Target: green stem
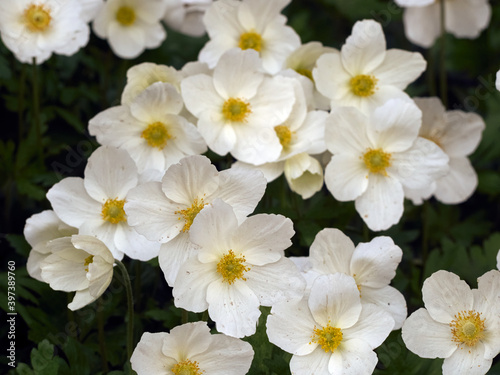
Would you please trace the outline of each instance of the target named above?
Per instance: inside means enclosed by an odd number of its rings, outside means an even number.
[[[37,147],[38,155],[40,166],[44,166],[44,160],[42,144],[42,136],[40,116],[39,88],[38,69],[35,56],[32,63],[33,69],[32,80],[33,78],[33,88],[32,86],[33,94],[33,115],[34,123],[36,134]]]
[[[98,327],[98,335],[99,345],[101,357],[102,366],[104,373],[108,373],[109,371],[107,356],[107,351],[104,332],[104,324],[103,309],[103,305],[102,298],[99,298],[98,301],[97,319]]]
[[[21,64],[21,70],[19,82],[18,108],[18,142],[20,143],[23,138],[24,130],[24,116],[23,116],[25,104],[24,99],[25,99],[26,77],[26,68],[25,64]]]
[[[189,322],[189,320],[188,311],[183,309],[182,308],[181,323],[184,324]]]
[[[440,29],[441,33],[440,44],[440,94],[443,105],[447,107],[448,102],[447,97],[447,86],[446,63],[446,56],[445,52],[446,46],[445,16],[445,0],[440,0]]]
[[[126,288],[127,301],[128,309],[127,334],[127,345],[126,343],[127,351],[127,358],[129,361],[132,354],[133,348],[133,335],[134,315],[133,298],[132,291],[132,287],[129,275],[126,268],[124,264],[118,260],[114,260],[120,270],[123,276],[123,282]]]

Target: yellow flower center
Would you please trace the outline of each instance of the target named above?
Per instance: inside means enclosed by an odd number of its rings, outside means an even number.
[[[366,97],[370,96],[374,94],[376,89],[376,85],[378,81],[373,75],[357,75],[350,80],[351,91],[357,96]]]
[[[385,152],[381,149],[369,149],[363,156],[363,160],[366,166],[371,173],[378,173],[387,176],[386,168],[391,166],[391,154]]]
[[[230,121],[237,122],[246,122],[247,117],[250,112],[251,114],[250,104],[238,98],[228,98],[223,105],[222,112],[225,118]]]
[[[113,224],[116,224],[123,221],[126,221],[126,215],[123,207],[125,203],[125,200],[109,199],[103,204],[102,208],[101,217],[105,220]]]
[[[251,31],[247,32],[240,35],[239,47],[243,50],[249,49],[253,49],[259,52],[261,51],[262,47],[262,39],[261,35],[255,32]]]
[[[315,327],[313,331],[313,334],[311,342],[318,343],[322,348],[326,352],[334,352],[340,344],[343,338],[343,334],[341,328],[332,327],[329,322],[326,327],[320,329]]]
[[[116,19],[121,25],[125,26],[129,26],[133,24],[134,24],[136,18],[136,14],[133,8],[126,6],[121,6],[116,13]]]
[[[187,358],[186,360],[179,362],[175,365],[172,367],[171,371],[176,375],[200,375],[206,371],[204,371],[200,370],[199,366],[197,361],[192,361],[188,359]]]
[[[184,219],[185,221],[184,228],[183,226],[182,232],[186,232],[189,231],[191,224],[192,226],[193,221],[197,215],[203,208],[206,205],[203,198],[197,199],[199,198],[195,198],[191,207],[183,210],[175,211],[174,214],[180,215],[178,220]]]
[[[85,271],[88,272],[89,272],[89,267],[88,269],[89,264],[93,263],[93,260],[94,256],[92,255],[88,256],[90,257],[85,258],[84,267],[85,267]]]
[[[217,265],[217,272],[223,277],[223,281],[228,283],[233,284],[236,279],[241,279],[247,281],[243,274],[251,269],[248,267],[243,264],[245,261],[245,257],[242,255],[238,258],[231,249],[228,253],[224,254],[220,260]]]
[[[297,68],[295,71],[300,74],[308,78],[312,81],[314,81],[311,69],[301,68]]]
[[[150,147],[156,147],[161,150],[167,145],[167,141],[172,138],[168,132],[167,128],[164,123],[160,122],[154,122],[156,123],[149,124],[146,129],[142,132],[141,137],[144,138]]]
[[[285,125],[280,125],[275,127],[274,128],[274,129],[279,139],[281,145],[285,148],[289,145],[292,139],[292,133],[290,129]]]
[[[454,316],[455,318],[450,324],[452,335],[452,340],[458,344],[456,345],[464,344],[470,347],[473,347],[480,340],[484,337],[484,319],[481,319],[481,314],[473,310],[459,312],[459,313]]]
[[[33,4],[24,10],[24,15],[25,23],[28,28],[31,32],[42,32],[46,30],[50,25],[51,19],[50,11],[46,9],[43,5],[37,5]]]

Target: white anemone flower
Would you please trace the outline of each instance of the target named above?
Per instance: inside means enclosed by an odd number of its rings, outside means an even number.
[[[271,74],[276,74],[281,70],[286,59],[294,50],[300,46],[300,36],[290,27],[285,25],[287,18],[280,13],[292,0],[245,0],[241,1],[231,0],[220,0],[214,2],[206,12],[204,18],[204,22],[210,39],[200,52],[199,60],[208,64],[210,68],[215,67],[218,61],[225,52],[233,48],[239,48],[243,50],[256,50],[261,58],[264,70]]]
[[[176,278],[180,266],[190,257],[196,254],[196,246],[191,243],[189,239],[190,228],[199,213],[218,197],[233,207],[240,222],[254,210],[264,193],[266,186],[266,181],[260,172],[256,171],[248,172],[244,171],[226,170],[219,172],[206,156],[191,156],[183,159],[177,164],[172,165],[165,173],[161,182],[151,182],[140,185],[130,191],[127,197],[127,202],[124,207],[128,217],[128,221],[137,231],[153,241],[162,243],[159,255],[159,262],[168,284],[172,286]]]
[[[65,224],[52,210],[47,210],[33,215],[27,219],[24,229],[24,235],[27,242],[31,245],[32,249],[29,254],[26,266],[29,275],[39,281],[43,281],[41,274],[40,263],[51,253],[50,248],[47,243],[52,240],[58,238],[70,236],[77,233],[78,229]]]
[[[108,39],[111,48],[116,55],[122,58],[131,59],[138,57],[146,48],[150,49],[159,47],[166,37],[166,32],[160,21],[164,14],[167,4],[162,0],[107,0],[93,21],[93,29],[97,36],[103,39]]]
[[[68,306],[69,310],[77,310],[97,300],[105,291],[112,281],[114,259],[112,254],[103,242],[92,236],[84,235],[72,235],[74,236],[55,239],[46,244],[51,253],[40,262],[41,277],[52,289],[69,292],[76,291],[74,298]]]
[[[309,257],[300,260],[303,269],[307,275],[306,279],[310,288],[316,276],[327,274],[343,273],[353,277],[359,290],[362,304],[374,304],[383,309],[392,316],[395,322],[394,329],[400,329],[407,316],[406,302],[403,295],[395,288],[389,285],[396,273],[396,269],[402,258],[402,249],[396,245],[390,237],[382,236],[376,237],[367,243],[360,243],[355,247],[353,242],[343,233],[339,229],[327,228],[320,231],[316,236],[310,248]],[[292,259],[295,263],[297,259]]]
[[[373,20],[365,20],[356,22],[350,35],[341,49],[340,53],[326,53],[319,58],[313,71],[313,75],[318,91],[331,100],[331,107],[346,106],[356,107],[366,114],[390,99],[398,98],[411,101],[409,97],[403,90],[412,82],[419,77],[426,67],[426,62],[420,53],[414,53],[397,49],[386,50],[386,41],[381,25]]]
[[[323,169],[318,161],[309,155],[319,154],[327,150],[324,142],[325,122],[328,113],[322,110],[308,111],[308,105],[312,100],[312,95],[307,96],[299,80],[294,78],[292,81],[296,99],[289,116],[283,123],[274,127],[275,132],[282,147],[281,153],[276,162],[262,164],[257,166],[239,161],[233,164],[232,168],[256,169],[261,170],[269,183],[284,173],[291,190],[301,195],[303,199],[308,199],[323,187]]]
[[[144,332],[130,359],[132,368],[139,375],[163,374],[186,375],[220,375],[224,374],[243,375],[249,370],[254,354],[252,346],[248,343],[237,338],[227,336],[223,334],[211,334],[206,322],[196,322],[174,327],[169,333],[160,332],[156,333]]]
[[[203,20],[204,15],[213,2],[213,0],[166,0],[168,5],[163,19],[167,26],[174,30],[186,35],[196,37],[201,37],[206,33],[206,29]]]
[[[490,271],[478,278],[478,288],[471,290],[469,286],[456,275],[448,271],[440,270],[435,273],[425,280],[422,291],[425,308],[420,308],[409,316],[402,328],[402,337],[408,349],[422,358],[444,358],[442,369],[444,375],[482,375],[487,373],[492,364],[492,360],[500,351],[500,314],[500,273],[497,269]]]
[[[441,202],[447,204],[456,204],[461,203],[468,199],[476,189],[478,182],[477,174],[467,156],[473,153],[480,143],[482,133],[485,128],[484,120],[478,114],[465,112],[460,110],[446,111],[439,98],[414,98],[415,102],[422,112],[422,125],[419,132],[419,136],[434,142],[449,156],[449,173],[421,190],[415,190],[405,189],[405,196],[410,199],[416,204],[421,204],[423,200],[433,195]]]
[[[413,43],[421,47],[428,48],[432,46],[437,38],[441,35],[440,1],[432,0],[394,0],[398,5],[404,7],[403,20],[406,37]],[[444,0],[445,18],[444,27],[446,31],[458,38],[465,38],[472,39],[477,38],[484,29],[488,26],[491,16],[491,7],[488,0]]]
[[[14,1],[0,1],[0,32],[3,43],[11,50],[19,61],[26,63],[32,63],[34,58],[37,64],[44,63],[53,53],[71,56],[88,43],[90,30],[82,14],[82,9],[78,1],[74,0],[61,1],[55,0],[18,0]]]
[[[280,215],[259,214],[249,217],[239,224],[231,206],[218,199],[212,205],[199,213],[190,230],[190,240],[199,246],[198,254],[185,262],[180,269],[172,290],[175,306],[194,312],[202,312],[208,309],[209,316],[216,324],[217,330],[231,336],[240,338],[254,334],[260,313],[259,306],[271,306],[283,300],[300,299],[303,295],[305,282],[294,263],[284,256],[284,250],[290,246],[294,232],[291,220]]]
[[[291,374],[320,374],[324,375],[345,374],[367,375],[372,373],[377,363],[377,356],[373,349],[381,345],[393,328],[394,321],[385,311],[373,305],[362,306],[356,284],[353,278],[341,273],[331,275],[322,275],[315,280],[309,295],[300,300],[291,300],[274,305],[267,319],[267,334],[270,342],[293,355],[290,361]]]
[[[129,105],[139,94],[153,84],[158,82],[169,83],[173,85],[180,94],[180,83],[184,75],[172,67],[148,62],[145,62],[135,65],[127,70],[127,82],[122,93],[121,100],[121,104],[125,104]]]
[[[448,156],[433,142],[418,136],[422,115],[420,109],[413,103],[400,100],[390,100],[379,107],[368,117],[353,107],[341,107],[332,112],[327,119],[325,139],[327,147],[333,156],[325,171],[325,182],[328,189],[338,201],[355,201],[355,208],[370,229],[376,231],[384,230],[399,222],[404,209],[404,192],[403,187],[413,189],[422,189],[448,172]]]
[[[135,163],[125,150],[102,146],[93,152],[88,160],[83,179],[79,177],[68,177],[55,184],[47,193],[47,197],[57,215],[67,224],[79,229],[79,234],[93,235],[104,242],[116,259],[121,260],[125,253],[131,258],[146,261],[158,256],[160,244],[148,240],[133,229],[129,224],[123,207],[126,201],[129,190],[138,185],[138,172]]]
[[[96,136],[98,142],[102,145],[115,147],[126,150],[135,162],[140,174],[149,169],[153,169],[163,173],[167,168],[181,160],[185,156],[201,154],[207,151],[207,146],[194,124],[179,115],[183,107],[183,101],[177,90],[169,83],[157,82],[145,89],[127,105],[123,105],[109,108],[92,118],[89,123],[89,134]]]
[[[212,76],[201,74],[191,76],[184,79],[181,84],[182,97],[188,110],[198,118],[198,128],[211,150],[222,156],[230,152],[237,160],[256,165],[277,160],[283,150],[274,128],[284,122],[290,115],[295,100],[295,92],[293,86],[293,79],[281,76],[269,77],[261,71],[261,63],[256,52],[252,50],[244,51],[234,48],[223,55],[215,68]]]

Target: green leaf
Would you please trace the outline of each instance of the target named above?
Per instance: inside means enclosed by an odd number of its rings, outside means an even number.
[[[38,349],[33,349],[31,353],[31,363],[33,367],[35,375],[52,375],[57,374],[59,366],[59,362],[53,360],[54,350],[54,346],[46,339],[38,344]]]

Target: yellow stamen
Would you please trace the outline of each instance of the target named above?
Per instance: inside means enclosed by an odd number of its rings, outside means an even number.
[[[247,281],[243,274],[251,269],[248,267],[243,264],[245,262],[245,258],[242,254],[240,257],[236,257],[236,256],[232,250],[229,250],[220,260],[217,265],[217,272],[223,277],[223,281],[228,283],[233,284],[236,279],[241,279]]]
[[[343,338],[343,334],[341,328],[332,327],[329,322],[326,327],[320,329],[315,326],[313,332],[311,342],[318,343],[322,348],[326,352],[333,352],[337,349],[341,342]]]
[[[149,146],[158,148],[161,150],[167,145],[167,141],[172,138],[168,132],[167,128],[164,123],[160,122],[154,122],[156,123],[149,124],[146,129],[142,132],[141,137],[145,139]]]
[[[85,258],[84,267],[85,267],[85,271],[88,272],[89,272],[89,264],[93,263],[93,260],[94,256],[92,255],[88,256],[90,257]]]
[[[185,221],[184,228],[183,226],[182,232],[186,232],[189,231],[191,224],[192,226],[193,221],[197,215],[203,208],[206,205],[203,198],[197,199],[199,198],[195,198],[191,207],[183,210],[175,211],[174,214],[180,215],[178,220],[184,219]]]
[[[452,335],[452,341],[456,342],[458,346],[462,344],[472,347],[476,345],[476,343],[484,337],[484,331],[485,327],[484,322],[485,320],[480,317],[481,313],[472,310],[460,312],[454,316],[455,318],[450,324]]]
[[[285,125],[280,125],[275,127],[274,128],[274,129],[279,139],[281,145],[285,148],[291,143],[292,137],[292,133],[290,129]]]
[[[238,98],[230,98],[225,101],[222,109],[222,113],[227,120],[235,122],[246,122],[248,115],[251,113],[250,104]]]
[[[251,31],[247,32],[240,35],[239,46],[242,50],[251,49],[253,49],[259,52],[261,51],[263,42],[262,39],[261,35],[255,32]]]
[[[24,20],[26,25],[31,32],[43,32],[49,27],[51,20],[50,10],[48,10],[42,5],[37,5],[33,4],[24,10]]]
[[[136,15],[135,10],[131,7],[125,6],[121,6],[116,13],[116,19],[121,25],[125,26],[129,26],[133,24],[135,24],[134,23],[136,19]]]
[[[378,173],[387,176],[386,168],[391,166],[391,154],[385,152],[381,149],[369,149],[363,156],[363,160],[366,166],[371,173]]]
[[[180,362],[179,362],[175,365],[172,367],[171,371],[176,375],[200,375],[204,373],[205,371],[200,370],[199,365],[197,361],[192,361],[188,359],[185,360]]]
[[[357,75],[350,80],[351,91],[357,96],[366,97],[370,96],[374,94],[376,89],[377,89],[376,85],[378,81],[373,75]]]
[[[116,224],[123,221],[126,221],[126,216],[125,212],[123,208],[126,200],[109,199],[103,204],[102,208],[101,217],[105,220],[113,224]]]

